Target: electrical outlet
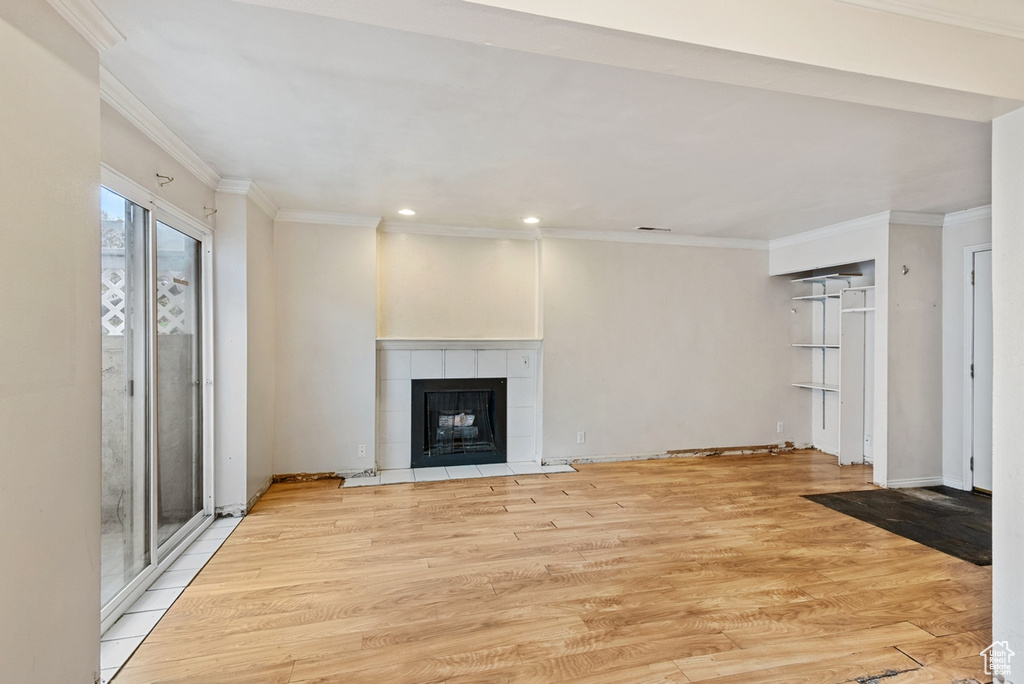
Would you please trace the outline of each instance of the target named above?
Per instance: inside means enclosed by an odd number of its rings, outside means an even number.
[[[523,355],[521,357],[520,364],[522,369],[528,369],[530,366],[530,360],[529,356]]]
[[[580,445],[581,444],[585,443],[585,437],[586,439],[585,431],[579,431],[577,434],[577,441]]]
[[[366,445],[360,444],[358,447],[358,458],[362,459],[366,459]]]
[[[780,420],[777,424],[777,433],[783,433],[784,431],[784,423]]]

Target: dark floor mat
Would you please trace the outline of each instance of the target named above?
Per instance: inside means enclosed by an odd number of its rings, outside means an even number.
[[[943,486],[909,489],[886,489],[810,495],[803,497],[827,507],[977,565],[991,565],[991,498]]]

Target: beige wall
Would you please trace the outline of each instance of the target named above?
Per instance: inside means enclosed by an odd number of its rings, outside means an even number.
[[[273,451],[274,447],[275,364],[274,223],[250,198],[246,200],[246,214],[248,231],[246,256],[247,266],[247,334],[246,338],[248,367],[247,398],[247,498],[249,502],[264,490],[274,473]]]
[[[276,346],[275,473],[320,472],[356,473],[374,467],[376,391],[376,232],[371,228],[280,222],[276,222],[274,242]],[[360,444],[366,445],[366,457],[360,460],[356,454]]]
[[[100,255],[98,221],[100,142],[98,59],[94,50],[43,0],[0,3],[0,205],[3,209],[0,267],[6,280],[0,303],[0,466],[0,544],[4,550],[0,570],[0,682],[91,684],[99,674],[100,546]]]
[[[378,324],[378,337],[439,339],[444,338],[534,338],[538,336],[536,327],[537,277],[536,242],[532,240],[461,237],[381,232],[379,238],[380,314]]]
[[[994,362],[993,371],[993,634],[994,640],[1007,640],[1019,655],[1024,641],[1024,596],[1020,581],[1024,560],[1024,460],[1020,449],[1024,439],[1024,422],[1021,418],[1021,408],[1024,404],[1024,354],[1021,349],[1024,338],[1024,272],[1019,263],[1024,250],[1024,163],[1024,108],[995,120],[993,124],[993,190],[992,205]],[[1020,655],[1013,665],[1014,681],[1020,682]]]
[[[544,243],[543,456],[547,459],[623,454],[652,454],[677,449],[809,441],[807,394],[791,386],[790,284],[767,276],[767,251],[546,239]],[[577,444],[577,431],[586,431],[586,444]],[[778,421],[785,422],[784,434],[775,432]]]

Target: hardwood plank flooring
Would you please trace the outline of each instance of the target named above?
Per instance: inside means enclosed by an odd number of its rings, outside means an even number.
[[[883,674],[885,684],[967,681],[988,682],[978,652],[990,642],[991,572],[802,499],[800,495],[870,488],[870,470],[863,466],[838,467],[833,457],[809,450],[784,455],[687,458],[578,466],[580,472],[341,489],[337,480],[273,485],[115,678],[114,684],[374,682],[416,684],[498,682],[704,682],[851,683]]]

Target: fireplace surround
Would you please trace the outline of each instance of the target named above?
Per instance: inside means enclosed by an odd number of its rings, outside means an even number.
[[[541,390],[542,344],[540,340],[474,340],[378,339],[377,470],[411,469],[412,436],[411,391],[413,380],[432,380],[501,379],[506,382],[506,409],[504,413],[506,463],[541,463]]]

